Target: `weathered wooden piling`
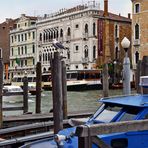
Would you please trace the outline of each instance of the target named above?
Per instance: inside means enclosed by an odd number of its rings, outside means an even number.
[[[3,93],[2,95],[3,83],[3,62],[1,56],[0,57],[0,129],[2,127],[3,123],[3,115],[2,102],[2,97]]]
[[[66,119],[67,119],[67,82],[66,79],[67,81],[66,72],[66,66],[65,61],[62,61],[62,90],[63,104],[63,118]]]
[[[39,62],[37,62],[36,71],[36,113],[41,113],[41,89],[42,85],[41,87],[42,76],[41,67],[41,63]]]
[[[26,113],[28,112],[28,80],[27,76],[24,76],[23,81],[23,109],[24,107],[23,112]]]
[[[137,92],[137,93],[141,93],[141,89],[139,85],[140,81],[141,71],[141,60],[139,60],[137,64],[136,70],[137,68],[136,73],[136,77],[135,84]]]
[[[53,112],[54,128],[54,132],[55,134],[62,129],[63,129],[63,114],[62,105],[63,107],[62,102],[63,102],[62,99],[62,75],[61,60],[60,53],[55,51],[54,56],[52,63],[52,86],[53,102]]]
[[[104,64],[103,67],[103,95],[104,97],[108,97],[109,95],[109,88],[108,75],[109,77],[108,72],[108,64]]]

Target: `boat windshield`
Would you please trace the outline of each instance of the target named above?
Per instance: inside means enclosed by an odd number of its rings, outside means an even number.
[[[100,114],[97,114],[99,115],[95,117],[94,121],[95,121],[98,122],[96,121],[101,122],[108,122],[106,123],[111,122],[112,119],[121,111],[123,107],[109,105],[108,104]]]

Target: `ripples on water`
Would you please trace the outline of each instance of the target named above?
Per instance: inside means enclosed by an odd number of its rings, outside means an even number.
[[[73,92],[68,91],[67,94],[67,100],[68,108],[68,112],[83,111],[81,110],[95,111],[98,107],[100,105],[98,101],[101,97],[102,95],[102,90],[91,90],[91,91]],[[52,108],[52,92],[50,91],[43,91],[42,94],[42,99],[41,103],[42,109],[41,108],[42,113],[44,113],[49,112]],[[31,96],[30,98],[29,96],[29,112],[35,112],[35,96]],[[122,90],[110,90],[109,94],[113,96],[118,95],[122,95]],[[13,112],[5,112],[4,115],[13,115],[20,114],[23,112],[21,111],[15,111]],[[5,104],[5,106],[21,106],[21,105],[17,103],[16,104],[12,103],[14,104]],[[132,93],[135,93],[135,91],[132,91]]]

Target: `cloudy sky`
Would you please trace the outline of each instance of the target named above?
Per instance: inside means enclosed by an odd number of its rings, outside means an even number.
[[[20,16],[20,14],[24,13],[28,15],[36,16],[46,14],[44,13],[49,14],[55,12],[62,8],[70,8],[77,5],[84,3],[86,3],[90,0],[1,0],[0,7],[0,23],[6,20],[4,19],[7,18],[16,18]],[[119,13],[124,16],[127,16],[127,13],[131,13],[132,6],[131,1],[132,0],[109,0],[109,11],[112,12],[119,14]],[[100,6],[102,10],[103,8],[103,0],[96,0],[96,2],[100,2]]]

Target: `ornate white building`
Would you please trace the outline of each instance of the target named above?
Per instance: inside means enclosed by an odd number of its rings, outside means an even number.
[[[96,61],[97,55],[97,46],[98,42],[97,37],[97,23],[99,11],[99,5],[98,5],[93,2],[86,6],[79,6],[69,9],[63,9],[56,13],[48,15],[46,15],[38,20],[37,25],[37,37],[38,59],[42,64],[42,71],[47,73],[50,69],[50,61],[51,57],[55,51],[55,49],[52,44],[53,39],[57,39],[60,42],[66,47],[66,51],[63,52],[64,56],[66,56],[66,60],[67,70],[87,69],[91,69],[95,68]]]
[[[24,75],[26,71],[28,75],[35,75],[36,58],[37,56],[36,51],[37,53],[36,46],[36,22],[37,18],[35,17],[26,16],[25,14],[22,14],[20,18],[17,19],[15,28],[14,29],[10,31],[10,64],[9,69],[10,79],[11,79],[15,76],[24,76]]]

